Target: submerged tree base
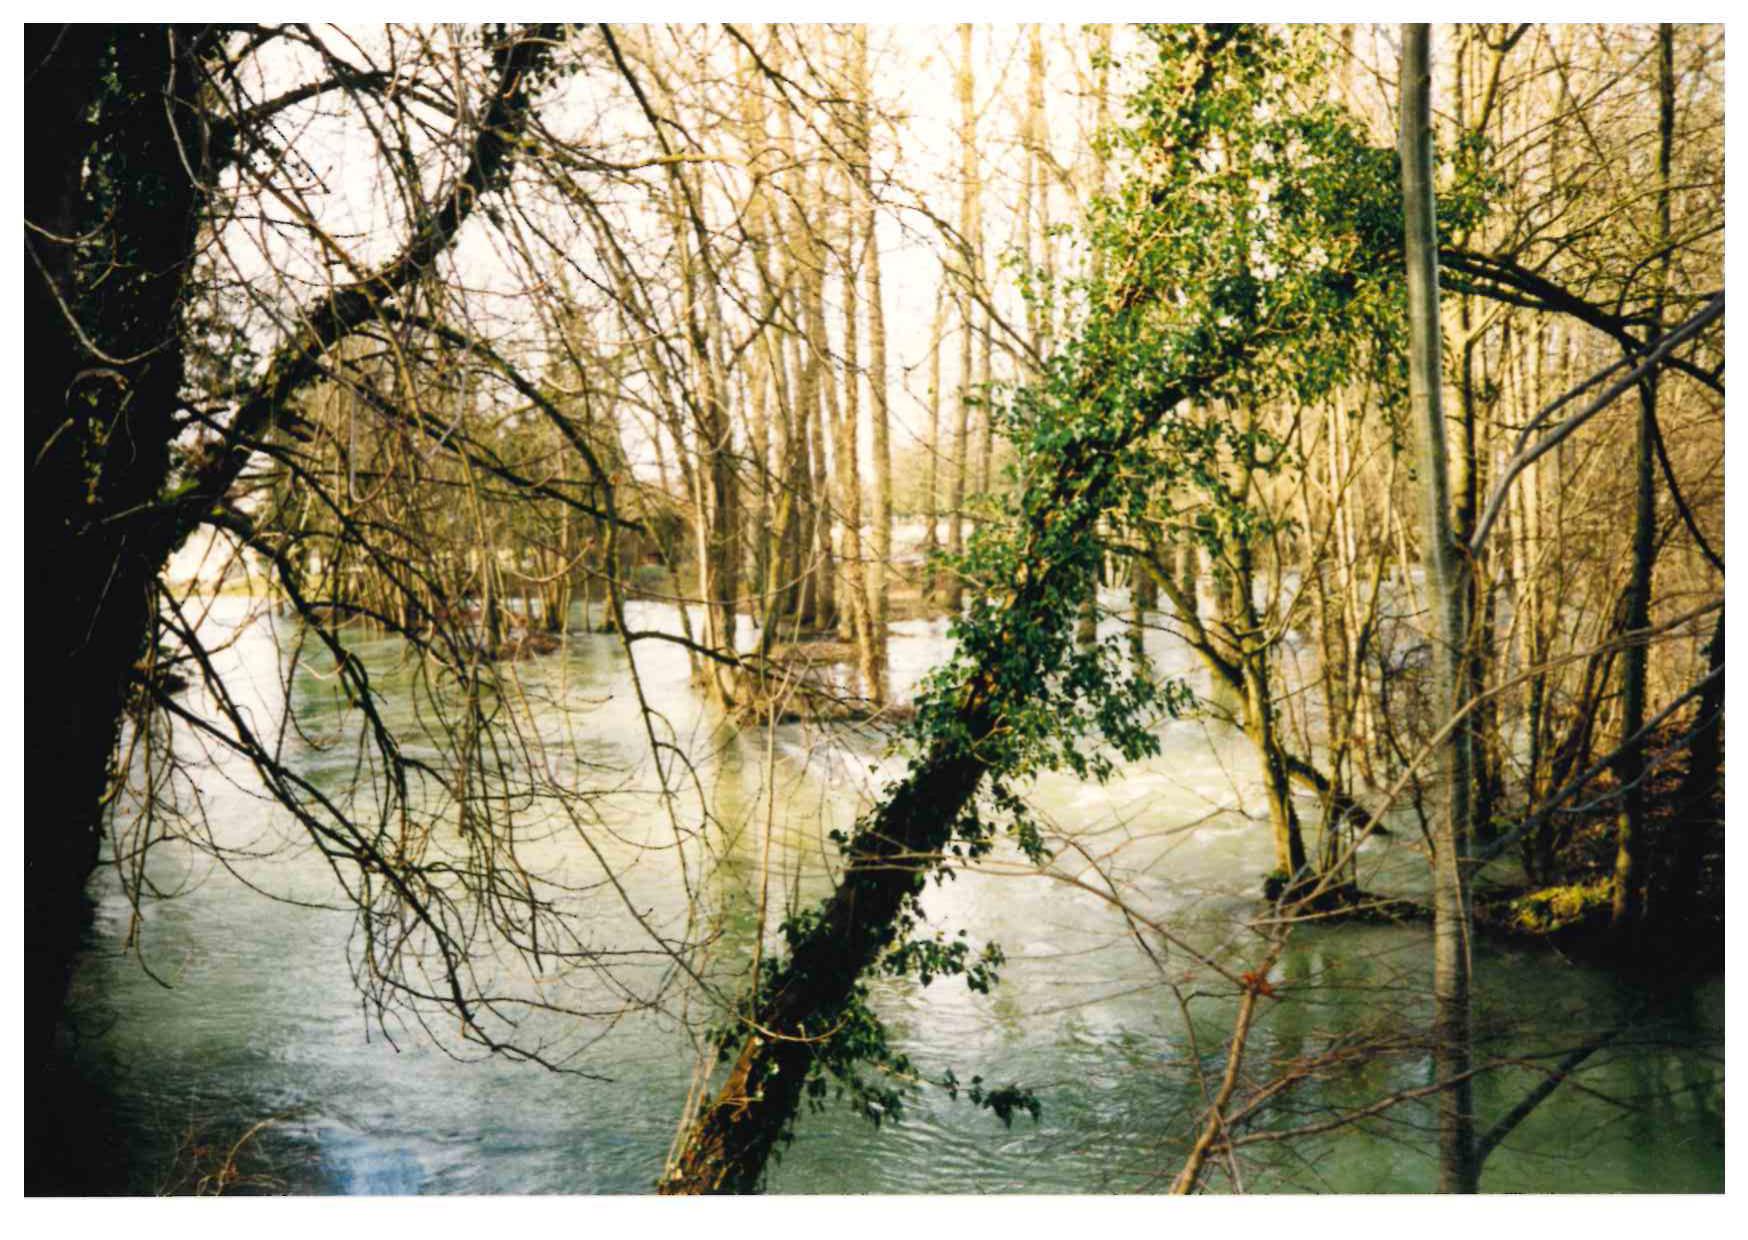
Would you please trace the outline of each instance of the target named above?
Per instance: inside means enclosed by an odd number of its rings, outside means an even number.
[[[1635,900],[1642,912],[1636,924],[1624,929],[1614,922],[1616,820],[1611,796],[1596,796],[1597,809],[1567,818],[1559,827],[1560,836],[1536,862],[1537,879],[1476,892],[1475,917],[1478,928],[1500,935],[1546,941],[1573,958],[1625,967],[1675,968],[1684,973],[1716,971],[1724,961],[1724,804],[1721,783],[1696,803],[1685,795],[1689,775],[1679,768],[1657,771],[1650,781],[1643,834],[1652,857],[1685,858],[1692,872],[1678,874],[1675,862],[1642,878]]]
[[[1316,879],[1302,885],[1303,895],[1287,890],[1284,881],[1276,874],[1264,879],[1263,894],[1271,906],[1280,908],[1290,920],[1346,921],[1392,923],[1429,920],[1432,914],[1430,908],[1414,900],[1369,892],[1352,883],[1334,885],[1320,892],[1313,892]]]

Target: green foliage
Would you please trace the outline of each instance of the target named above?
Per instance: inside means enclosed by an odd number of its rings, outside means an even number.
[[[918,1078],[910,1058],[893,1047],[888,1030],[870,1005],[867,985],[858,981],[838,1010],[820,1013],[821,1031],[799,1030],[799,1036],[814,1036],[803,1095],[815,1111],[832,1101],[845,1102],[876,1126],[903,1115],[906,1091]],[[987,994],[1005,957],[998,945],[988,944],[974,954],[963,930],[951,939],[941,930],[926,938],[914,937],[922,916],[913,896],[909,901],[880,967],[889,976],[915,976],[925,987],[939,976],[963,976],[971,990]],[[797,949],[821,928],[818,908],[807,908],[789,915],[778,928],[791,954],[788,963],[769,958],[761,962],[759,984],[752,997],[753,1007],[783,979],[790,985],[806,984],[793,970]],[[709,1032],[722,1063],[733,1057],[745,1033],[744,1022],[731,1017]],[[785,1129],[784,1140],[792,1139],[792,1131]]]
[[[1248,505],[1242,478],[1288,464],[1288,445],[1233,412],[1267,401],[1310,402],[1363,373],[1400,391],[1402,293],[1393,254],[1401,244],[1395,151],[1371,147],[1353,119],[1316,96],[1324,63],[1314,43],[1257,27],[1149,27],[1158,60],[1130,104],[1130,123],[1110,137],[1132,169],[1116,194],[1093,205],[1086,241],[1100,257],[1077,287],[1083,314],[1036,381],[1014,391],[993,411],[1016,450],[1016,491],[998,520],[979,527],[953,569],[986,585],[954,627],[957,655],[930,678],[919,700],[917,739],[925,744],[971,744],[961,689],[971,677],[988,677],[997,727],[977,741],[976,756],[998,775],[1013,780],[1061,768],[1082,778],[1107,779],[1116,761],[1154,753],[1156,719],[1190,707],[1189,691],[1136,667],[1117,638],[1081,650],[1068,639],[1075,614],[1095,583],[1100,519],[1140,523],[1161,493],[1185,487],[1209,497],[1190,530],[1209,550],[1286,531],[1285,522]]]
[[[1259,421],[1259,409],[1309,406],[1354,383],[1364,383],[1370,403],[1394,422],[1405,398],[1399,159],[1394,148],[1373,146],[1357,120],[1323,97],[1328,66],[1321,40],[1252,29],[1163,27],[1150,30],[1161,64],[1133,103],[1134,122],[1117,136],[1136,170],[1117,194],[1093,205],[1089,229],[1109,274],[1086,285],[1089,306],[1123,304],[1125,272],[1138,267],[1148,272],[1146,296],[1134,300],[1120,336],[1094,312],[1088,324],[1146,369],[1188,373],[1228,325],[1252,325],[1251,346],[1241,364],[1213,369],[1198,400],[1184,405],[1148,440],[1135,444],[1121,474],[1126,494],[1112,504],[1113,517],[1129,527],[1159,528],[1167,538],[1193,538],[1213,560],[1293,530],[1252,500],[1253,482],[1300,463]],[[1475,137],[1451,152],[1449,185],[1440,189],[1441,223],[1448,235],[1460,235],[1477,224],[1500,181],[1488,171],[1486,142]],[[1194,50],[1227,39],[1226,68],[1198,69]],[[1202,107],[1182,105],[1199,80],[1207,83]]]
[[[974,992],[986,994],[999,979],[996,971],[1006,958],[998,944],[988,943],[977,956],[973,958],[963,929],[950,940],[942,930],[926,939],[912,937],[915,930],[915,913],[908,913],[901,923],[897,944],[882,959],[883,970],[893,976],[915,975],[922,986],[928,986],[936,976],[964,976],[968,986]]]
[[[909,1058],[893,1049],[886,1028],[869,1005],[866,986],[858,985],[829,1033],[820,1042],[813,1058],[805,1093],[811,1107],[820,1110],[829,1098],[846,1102],[877,1127],[887,1118],[901,1118],[904,1104],[903,1083],[915,1073]],[[886,1079],[871,1078],[862,1071],[865,1064],[885,1073]]]

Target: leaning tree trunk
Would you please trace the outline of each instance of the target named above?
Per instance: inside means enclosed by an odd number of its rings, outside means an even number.
[[[1403,26],[1400,134],[1409,312],[1411,402],[1418,440],[1426,589],[1437,648],[1435,698],[1440,718],[1454,716],[1466,696],[1467,587],[1465,563],[1453,538],[1441,385],[1436,215],[1434,203],[1428,24]],[[1470,916],[1464,855],[1471,795],[1470,728],[1454,727],[1442,748],[1442,779],[1448,802],[1435,821],[1434,936],[1434,1057],[1439,1093],[1439,1191],[1470,1194],[1478,1189],[1471,1087]]]
[[[1016,579],[997,608],[1001,632],[1028,634],[1026,660],[988,660],[972,670],[950,698],[957,723],[952,732],[929,742],[895,790],[858,828],[845,847],[846,867],[841,883],[798,934],[789,954],[752,996],[745,1014],[748,1032],[721,1087],[688,1129],[660,1187],[667,1194],[755,1192],[770,1154],[796,1112],[819,1039],[835,1028],[863,974],[895,940],[904,900],[920,892],[930,867],[939,861],[957,822],[988,768],[985,742],[1034,696],[1039,679],[1061,672],[1050,660],[1070,643],[1074,614],[1060,602],[1083,589],[1088,567],[1085,546],[1114,485],[1123,451],[1208,380],[1202,371],[1182,385],[1164,384],[1111,435],[1078,439],[1066,446],[1035,503],[1029,503]],[[1251,343],[1231,345],[1230,366],[1248,364]]]
[[[1006,708],[1031,693],[1023,672],[986,668],[973,673],[956,694],[956,713],[963,729],[957,736],[935,740],[914,762],[909,775],[858,829],[846,848],[846,869],[840,884],[793,946],[789,957],[753,998],[746,1037],[720,1089],[692,1124],[661,1186],[665,1194],[736,1193],[756,1191],[772,1150],[796,1112],[820,1036],[834,1028],[862,975],[895,940],[903,902],[921,891],[931,859],[938,859],[987,769],[979,749],[1000,723]],[[1034,548],[1063,537],[1090,538],[1091,515],[1111,485],[1116,453],[1085,442],[1067,454],[1050,501],[1038,506],[1039,514],[1077,511],[1069,531],[1050,529],[1045,515],[1034,518],[1027,533]],[[1022,571],[1003,611],[1008,631],[1032,633],[1039,648],[1061,644],[1069,619],[1055,603],[1082,571],[1079,565],[1038,555],[1021,558]],[[1154,414],[1131,432],[1139,435],[1158,418]]]
[[[1028,503],[1017,577],[996,609],[1002,633],[1027,633],[1025,660],[989,659],[976,666],[950,697],[956,727],[928,744],[906,777],[845,844],[846,867],[841,883],[796,935],[789,955],[750,998],[744,1039],[723,1084],[689,1127],[660,1187],[667,1194],[755,1192],[772,1150],[794,1116],[813,1062],[815,1044],[835,1028],[863,974],[895,940],[904,900],[920,892],[988,768],[986,743],[1012,712],[1026,708],[1040,680],[1062,671],[1052,659],[1070,643],[1074,613],[1059,604],[1084,589],[1088,567],[1085,546],[1109,497],[1124,450],[1211,378],[1203,369],[1193,381],[1162,385],[1110,435],[1077,439],[1066,446],[1035,503]],[[1229,367],[1249,364],[1252,339],[1230,345]]]
[[[1226,330],[1194,333],[1206,351],[1176,375],[1153,375],[1145,388],[1113,401],[1102,373],[1088,373],[1065,400],[1083,433],[1049,440],[1027,462],[1030,485],[1017,513],[1003,579],[978,613],[964,674],[952,687],[935,687],[920,708],[919,750],[904,777],[843,843],[844,874],[832,895],[788,925],[789,955],[756,971],[755,987],[733,1014],[741,1031],[739,1045],[729,1044],[725,1078],[683,1133],[660,1188],[667,1194],[756,1191],[772,1150],[788,1129],[812,1073],[822,1069],[820,1045],[833,1036],[858,996],[859,981],[899,936],[906,901],[918,894],[944,852],[991,762],[1012,762],[1012,751],[990,741],[1038,707],[1038,687],[1061,678],[1072,661],[1072,605],[1086,588],[1096,524],[1111,503],[1129,450],[1187,399],[1208,399],[1233,376],[1259,364],[1259,350],[1277,348],[1274,322],[1209,306]],[[1211,28],[1200,46],[1201,68],[1183,105],[1185,142],[1172,156],[1181,168],[1199,165],[1217,109],[1204,107],[1204,94],[1218,82],[1219,61],[1238,38],[1232,27]],[[1111,304],[1147,312],[1137,289],[1114,289]],[[1247,64],[1236,51],[1229,59],[1241,73]]]

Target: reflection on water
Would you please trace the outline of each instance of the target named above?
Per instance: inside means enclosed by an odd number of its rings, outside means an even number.
[[[336,898],[329,866],[234,761],[216,757],[200,788],[213,837],[248,854],[229,863],[159,848],[153,876],[184,894],[147,908],[142,964],[121,950],[131,912],[109,870],[94,885],[97,913],[71,995],[67,1105],[86,1131],[84,1188],[148,1193],[176,1183],[259,1121],[273,1119],[241,1165],[296,1193],[647,1192],[658,1175],[689,1085],[707,1004],[687,1001],[665,959],[631,955],[615,967],[636,996],[662,998],[619,1019],[552,1024],[586,1077],[464,1054],[452,1031],[372,1018],[351,979],[359,951],[351,913],[262,898],[245,884],[314,905]],[[959,982],[878,981],[875,1002],[923,1076],[1025,1083],[1043,1100],[1042,1120],[1001,1121],[935,1088],[918,1091],[903,1122],[875,1129],[839,1105],[808,1113],[769,1181],[773,1192],[1102,1192],[1168,1187],[1201,1100],[1194,1055],[1216,1072],[1233,1006],[1212,996],[1193,1002],[1193,1044],[1175,993],[1195,994],[1195,962],[1163,941],[1139,946],[1120,914],[1095,892],[1021,872],[1014,857],[998,853],[994,864],[928,890],[924,908],[941,929],[1003,944],[1009,961],[992,996],[973,995]],[[846,825],[903,763],[875,736],[829,739],[800,724],[776,729],[771,804],[764,733],[713,731],[677,647],[646,642],[636,657],[643,692],[696,763],[697,785],[663,807],[625,654],[613,637],[573,632],[563,653],[513,668],[540,731],[549,776],[592,794],[580,822],[529,815],[524,858],[580,888],[572,910],[595,948],[638,951],[685,923],[691,884],[717,938],[705,974],[731,986],[751,953],[768,859],[770,907],[819,894],[827,881],[825,831]],[[1488,1161],[1483,1187],[1495,1191],[1714,1191],[1722,1188],[1722,982],[1653,1003],[1636,985],[1523,946],[1477,948],[1477,1023],[1486,1051],[1519,1063],[1477,1081],[1482,1126],[1511,1107],[1565,1048],[1629,1018],[1634,1032],[1598,1056],[1581,1089],[1560,1089]],[[1102,788],[1047,777],[1032,792],[1039,814],[1076,839],[1151,920],[1238,969],[1255,943],[1241,922],[1272,855],[1244,742],[1192,720],[1163,725],[1163,753]],[[1408,1037],[1425,1024],[1430,952],[1423,927],[1341,926],[1296,931],[1246,1060],[1255,1079],[1349,1041]],[[1363,1128],[1248,1146],[1240,1170],[1246,1190],[1426,1191],[1434,1181],[1430,1109],[1409,1101]],[[1351,1064],[1305,1081],[1250,1131],[1324,1125],[1341,1109],[1426,1085],[1425,1056],[1353,1054]],[[286,759],[312,782],[338,791],[352,779],[357,747],[333,741],[350,722],[316,663],[293,678]],[[283,621],[244,626],[221,665],[262,723],[283,714],[280,681],[291,636]],[[413,669],[393,641],[356,642],[400,727],[413,725]],[[944,653],[941,623],[901,624],[890,657],[901,694]],[[1368,883],[1405,890],[1422,881],[1422,862],[1399,841],[1367,845]],[[610,984],[587,969],[558,983],[579,1006]],[[247,605],[222,599],[208,626],[237,625]],[[1154,649],[1166,672],[1194,674],[1183,650]],[[638,605],[637,626],[674,622],[655,605]],[[700,834],[702,795],[715,822]],[[591,885],[610,869],[620,890]]]

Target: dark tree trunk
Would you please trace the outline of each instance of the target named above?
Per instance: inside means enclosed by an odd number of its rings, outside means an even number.
[[[1720,610],[1715,632],[1707,649],[1709,680],[1699,698],[1696,730],[1689,752],[1689,764],[1677,795],[1673,830],[1675,837],[1667,875],[1658,888],[1664,893],[1660,909],[1652,911],[1655,919],[1665,927],[1680,921],[1682,914],[1691,910],[1698,896],[1703,846],[1718,822],[1713,807],[1722,777],[1723,758],[1724,668],[1725,635],[1724,612]]]
[[[751,1000],[749,1032],[724,1082],[693,1123],[660,1188],[667,1194],[756,1192],[770,1153],[795,1115],[821,1033],[831,1030],[854,996],[860,977],[895,940],[903,900],[919,891],[987,769],[980,746],[1000,724],[1007,705],[1029,698],[1033,681],[1022,668],[985,668],[970,674],[957,695],[958,736],[933,742],[892,795],[857,830],[847,846],[845,877],[769,981]],[[1029,539],[1035,546],[1063,535],[1087,539],[1121,452],[1084,440],[1065,459],[1048,498],[1038,506]],[[1058,648],[1070,639],[1074,616],[1057,606],[1064,593],[1084,588],[1084,565],[1031,555],[1003,609],[1005,629],[1036,634],[1035,649]],[[1145,432],[1182,397],[1181,390],[1159,392],[1157,406],[1140,415],[1118,446]],[[1050,529],[1049,513],[1075,511],[1069,531]]]
[[[26,767],[34,796],[25,824],[26,1028],[27,1182],[40,1186],[55,1152],[36,1135],[54,1116],[47,1069],[87,911],[82,892],[99,858],[105,790],[134,671],[151,633],[151,592],[171,547],[150,506],[165,484],[184,359],[175,326],[196,230],[196,188],[183,168],[169,116],[197,143],[192,99],[194,36],[164,28],[26,26],[26,453],[30,507],[25,593],[27,606]],[[112,258],[121,268],[99,297],[79,296],[85,265]],[[109,213],[93,181],[99,170],[129,208]],[[60,240],[95,232],[103,239],[87,248]]]
[[[1641,404],[1635,451],[1635,515],[1632,546],[1632,567],[1625,624],[1628,633],[1640,633],[1649,627],[1656,544],[1656,505],[1653,458],[1659,377],[1654,370],[1639,385]],[[1617,768],[1624,795],[1618,823],[1610,927],[1625,947],[1638,930],[1644,876],[1641,856],[1646,815],[1646,744],[1641,740],[1627,744]],[[1671,161],[1674,130],[1673,28],[1663,23],[1659,33],[1659,181],[1657,208],[1659,244],[1668,247],[1671,230]],[[1646,714],[1648,649],[1642,642],[1628,646],[1623,653],[1622,737],[1632,737],[1642,728]],[[1665,247],[1647,336],[1653,339],[1661,334],[1669,255]]]

